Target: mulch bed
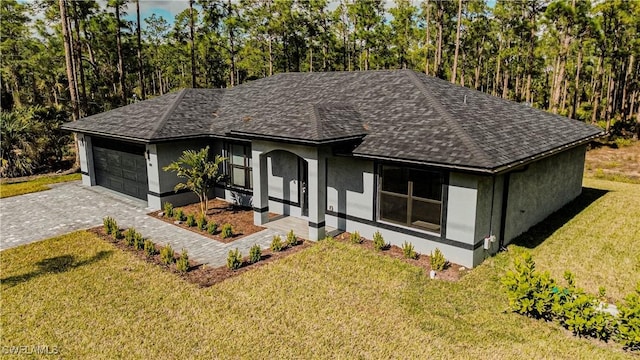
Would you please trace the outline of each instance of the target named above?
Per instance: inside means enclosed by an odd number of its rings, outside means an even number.
[[[158,254],[148,257],[143,250],[135,250],[133,247],[126,245],[124,241],[118,240],[111,236],[106,234],[103,227],[96,227],[88,230],[122,250],[131,253],[140,259],[152,264],[159,266],[165,270],[174,273],[186,281],[196,285],[202,288],[209,287],[225,280],[242,274],[247,271],[264,266],[277,260],[296,253],[313,245],[311,242],[299,239],[298,244],[294,247],[288,247],[279,252],[275,252],[268,249],[262,251],[261,261],[251,264],[248,261],[248,256],[244,257],[240,269],[232,270],[226,266],[216,267],[212,267],[189,260],[189,270],[185,273],[179,272],[176,268],[175,264],[169,265],[162,263],[159,253],[161,248],[158,244],[155,245]],[[180,255],[177,251],[176,258]]]
[[[359,245],[376,253],[398,259],[407,263],[424,269],[428,276],[432,269],[430,263],[430,256],[422,254],[418,254],[418,259],[409,259],[404,257],[404,253],[400,247],[393,245],[389,246],[381,251],[375,250],[372,239],[370,240],[363,238],[363,242]],[[468,272],[469,269],[461,265],[449,262],[447,267],[442,271],[438,271],[436,277],[438,279],[449,281],[457,281]],[[336,240],[346,242],[350,242],[350,233],[345,232],[335,237]]]
[[[206,212],[207,222],[214,222],[218,225],[218,229],[216,233],[212,235],[205,231],[201,231],[194,227],[188,227],[184,221],[177,225],[174,219],[160,216],[163,210],[155,211],[147,214],[169,223],[187,230],[195,232],[201,235],[223,243],[229,243],[248,235],[258,232],[265,228],[254,225],[253,210],[249,208],[240,207],[219,199],[214,199],[209,201],[208,208]],[[189,214],[200,215],[200,203],[196,203],[181,207],[177,207],[173,210],[182,209],[185,215]],[[232,224],[234,235],[229,238],[222,238],[220,235],[220,229],[224,223]]]

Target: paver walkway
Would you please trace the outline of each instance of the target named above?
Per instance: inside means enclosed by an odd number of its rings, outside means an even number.
[[[51,190],[12,197],[0,199],[0,251],[13,247],[65,234],[73,231],[102,225],[103,217],[112,216],[121,228],[134,227],[144,236],[161,245],[170,244],[177,252],[186,249],[192,259],[215,267],[225,265],[229,249],[237,248],[246,256],[251,246],[258,244],[264,249],[269,247],[273,235],[287,236],[283,231],[275,229],[266,229],[227,244],[222,243],[167,223],[147,215],[150,210],[146,208],[146,202],[120,195],[102,187],[85,187],[79,181],[53,185]]]

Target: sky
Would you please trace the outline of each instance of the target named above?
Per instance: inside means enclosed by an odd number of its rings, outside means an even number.
[[[154,14],[157,16],[162,16],[169,24],[173,24],[174,19],[177,14],[188,8],[189,0],[139,0],[140,2],[141,19],[144,19]],[[124,18],[129,21],[136,22],[136,16],[135,5],[132,0],[125,11],[127,14]],[[385,7],[388,8],[392,7],[394,2],[393,0],[385,0]],[[495,6],[496,0],[487,0],[488,5],[491,7]],[[337,3],[337,0],[330,0],[329,9],[335,8],[334,2]],[[106,6],[107,0],[98,0],[99,4],[104,7]],[[411,0],[414,5],[417,5],[422,1],[418,0]],[[34,0],[17,0],[20,2],[31,2]],[[141,26],[145,28],[145,23],[143,20]],[[231,0],[235,2],[239,0]]]

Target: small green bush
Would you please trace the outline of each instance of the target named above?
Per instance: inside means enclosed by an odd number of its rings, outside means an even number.
[[[217,230],[218,226],[215,222],[211,222],[207,224],[207,231],[208,233],[213,235]]]
[[[290,230],[287,235],[286,244],[288,247],[292,247],[297,245],[298,244],[298,240],[293,230]]]
[[[439,271],[440,271],[444,270],[447,264],[447,261],[444,256],[442,252],[437,248],[432,252],[431,251],[430,262],[432,270]]]
[[[235,270],[241,267],[242,263],[242,257],[240,252],[237,248],[234,250],[230,250],[228,254],[227,263],[227,267],[232,270]]]
[[[201,214],[199,214],[196,219],[196,225],[199,231],[200,230],[207,230],[207,219],[205,215]]]
[[[617,305],[618,310],[617,325],[617,331],[615,336],[616,341],[623,345],[626,350],[635,351],[640,351],[640,282],[638,282],[634,293],[628,295],[624,298],[624,302],[619,302]]]
[[[184,221],[185,219],[184,211],[181,209],[177,209],[173,211],[174,219],[177,221]]]
[[[113,235],[117,241],[123,239],[124,236],[122,232],[119,228],[116,228],[114,232],[113,230]]]
[[[129,228],[125,231],[124,238],[125,244],[129,246],[133,246],[134,245],[135,237],[137,233],[135,229],[133,228]]]
[[[277,252],[281,251],[283,249],[283,245],[281,237],[278,235],[274,235],[271,243],[270,248],[272,251]]]
[[[384,249],[387,245],[385,242],[383,237],[379,231],[376,231],[374,234],[373,241],[374,249],[376,250],[380,250]]]
[[[155,244],[149,239],[148,239],[144,241],[144,251],[147,256],[150,257],[154,256],[157,252],[155,246]]]
[[[196,226],[196,219],[194,214],[188,214],[186,218],[186,224],[188,227],[192,227]]]
[[[231,224],[227,223],[226,223],[222,225],[221,231],[221,235],[223,239],[229,238],[233,236],[233,229]]]
[[[615,139],[615,143],[617,148],[621,148],[625,147],[630,146],[633,144],[633,140],[632,139],[620,138],[620,137]]]
[[[256,244],[254,244],[250,249],[249,258],[249,262],[252,264],[257,262],[261,260],[261,259],[262,252],[260,246]]]
[[[142,234],[136,231],[134,237],[133,241],[133,245],[134,249],[138,250],[142,250],[144,247],[144,243],[145,239],[143,238]]]
[[[568,286],[564,287],[555,282],[550,276],[548,272],[540,273],[535,270],[535,265],[530,254],[526,253],[515,260],[514,270],[508,271],[502,279],[502,283],[506,286],[510,308],[515,312],[536,318],[551,320],[556,320],[564,327],[578,336],[587,336],[606,341],[612,338],[622,343],[626,349],[632,349],[640,350],[640,307],[640,284],[638,285],[637,294],[628,298],[627,305],[635,306],[635,310],[631,310],[623,304],[619,304],[617,318],[602,309],[606,298],[604,289],[600,288],[598,296],[585,293],[581,288],[576,287],[573,274],[567,271],[563,276]]]
[[[103,225],[105,233],[109,235],[115,235],[116,230],[119,230],[116,220],[113,218],[108,216],[104,218],[103,219]]]
[[[187,252],[184,248],[181,253],[181,254],[179,258],[176,262],[176,267],[179,272],[185,273],[188,271],[189,267],[189,260]]]
[[[166,246],[161,249],[160,254],[161,262],[168,265],[173,263],[175,260],[174,255],[174,251],[168,243]]]
[[[614,334],[614,321],[612,315],[600,310],[600,300],[595,296],[586,293],[581,289],[576,287],[573,274],[568,271],[563,275],[568,284],[567,288],[555,287],[554,292],[552,310],[552,315],[557,318],[564,327],[569,330],[575,335],[582,336],[587,336],[606,341]],[[600,288],[600,294],[601,298],[605,298],[604,288]]]
[[[410,259],[417,259],[418,255],[415,250],[413,244],[405,241],[402,246],[402,250],[405,258]]]
[[[356,231],[350,234],[350,242],[354,244],[358,244],[362,243],[362,238],[359,233],[360,232]]]
[[[168,218],[172,218],[174,215],[174,211],[173,206],[171,203],[167,202],[166,201],[163,205],[164,212],[164,216]]]
[[[523,256],[515,259],[514,270],[509,270],[503,278],[502,282],[506,287],[510,307],[514,312],[534,318],[541,318],[547,320],[551,320],[553,315],[552,310],[555,294],[558,288],[548,272],[541,273],[536,272],[535,265],[530,254],[526,252]],[[432,254],[432,268],[434,259]]]

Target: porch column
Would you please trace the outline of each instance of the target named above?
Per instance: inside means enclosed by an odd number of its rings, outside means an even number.
[[[78,150],[79,154],[82,178],[82,184],[88,186],[92,186],[96,185],[95,178],[95,174],[93,162],[93,151],[91,139],[89,135],[79,133],[76,135],[78,138]]]
[[[254,225],[262,225],[268,222],[268,213],[269,209],[268,196],[268,182],[267,161],[266,156],[261,155],[264,152],[257,150],[252,150],[252,165],[253,187],[253,199],[254,221]]]
[[[325,159],[322,155],[321,149],[318,149],[316,159],[306,159],[308,163],[308,207],[309,211],[308,222],[309,240],[322,240],[325,236],[325,221],[326,199],[326,164]]]

